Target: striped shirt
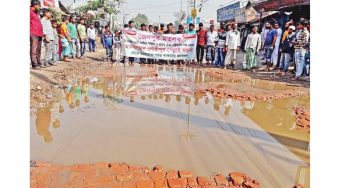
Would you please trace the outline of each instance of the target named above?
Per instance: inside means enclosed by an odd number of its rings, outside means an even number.
[[[43,29],[43,34],[48,36],[49,40],[53,41],[54,39],[54,37],[52,25],[50,20],[45,18],[44,16],[41,20],[41,22]]]
[[[294,49],[299,50],[303,49],[304,45],[309,42],[309,32],[305,27],[302,31],[301,30],[297,36],[297,43],[294,47]]]

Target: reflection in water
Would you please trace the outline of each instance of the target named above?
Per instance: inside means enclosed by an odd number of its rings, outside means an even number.
[[[182,76],[186,79],[192,78],[192,86],[177,85],[171,84],[167,81],[166,85],[159,87],[172,89],[162,92],[158,92],[158,90],[152,90],[141,93],[139,89],[144,87],[149,88],[153,88],[156,82],[142,78],[128,79],[122,76],[109,78],[100,78],[95,81],[91,82],[87,79],[83,79],[71,82],[62,92],[62,95],[57,102],[51,104],[46,108],[37,109],[35,124],[37,134],[42,137],[45,143],[54,144],[52,134],[49,129],[50,125],[58,131],[67,127],[65,120],[60,121],[59,116],[66,111],[69,113],[72,111],[65,109],[83,109],[88,104],[98,102],[105,105],[108,111],[112,110],[116,111],[113,115],[117,113],[118,106],[129,106],[133,108],[138,107],[148,111],[148,115],[161,113],[167,115],[183,119],[184,123],[178,125],[174,123],[174,129],[178,129],[178,131],[170,130],[173,134],[173,143],[180,144],[179,139],[186,141],[186,143],[191,143],[196,142],[202,145],[209,141],[216,144],[216,147],[225,140],[232,139],[229,135],[225,136],[221,139],[217,136],[222,132],[233,131],[244,140],[256,138],[258,131],[242,125],[235,126],[228,121],[233,117],[239,118],[239,114],[241,114],[254,122],[256,126],[260,128],[293,153],[304,161],[309,164],[309,153],[307,152],[307,156],[302,156],[301,150],[307,151],[305,143],[309,141],[309,134],[295,127],[295,120],[291,110],[295,105],[308,105],[310,97],[306,96],[295,98],[290,98],[267,101],[258,101],[254,102],[246,101],[241,102],[230,98],[223,98],[217,97],[208,92],[204,93],[194,91],[194,84],[216,82],[221,82],[223,78],[217,78],[210,75],[206,75],[205,72],[195,69],[187,68],[183,70],[189,74],[170,74],[171,69],[167,67],[163,75],[158,75],[169,80],[173,77],[177,79]],[[263,81],[248,80],[233,87],[239,87],[240,90],[249,87],[251,89],[274,90],[282,90],[287,89],[283,84],[267,84]],[[134,134],[147,133],[144,127],[149,126],[153,127],[157,123],[150,123],[150,125],[136,127],[136,125],[130,125],[119,128],[114,126],[108,127],[110,132],[117,128],[119,132],[119,138],[113,138],[121,140],[124,136]],[[256,136],[238,133],[245,130],[250,130],[255,132]],[[222,123],[217,131],[213,130],[211,123]],[[118,117],[117,124],[124,124],[126,117]],[[227,155],[228,147],[223,145],[219,149]],[[168,109],[173,106],[179,107],[177,111],[172,112]],[[196,128],[196,124],[204,126],[197,127],[206,131],[205,133]],[[218,85],[220,87],[228,87],[228,83]],[[145,80],[146,86],[141,85],[141,79]],[[156,105],[166,107],[158,110]],[[66,105],[61,104],[65,98]],[[142,100],[134,100],[138,96]],[[141,105],[146,104],[147,110]],[[154,129],[160,131],[159,126]],[[302,174],[302,169],[297,173]],[[216,118],[215,114],[221,114]],[[297,179],[304,175],[298,175]],[[147,140],[151,141],[151,136]],[[179,140],[174,140],[174,136]],[[133,137],[134,141],[138,138]],[[147,104],[156,104],[151,106]],[[158,83],[166,83],[162,81]],[[192,124],[190,119],[192,116]],[[127,151],[130,153],[134,151]]]

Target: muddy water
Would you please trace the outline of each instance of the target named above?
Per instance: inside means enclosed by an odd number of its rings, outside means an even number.
[[[65,89],[58,92],[57,100],[47,108],[37,109],[35,114],[31,119],[31,159],[63,164],[88,163],[105,161],[144,165],[150,167],[159,164],[168,169],[185,169],[194,171],[198,175],[212,175],[216,173],[226,174],[232,171],[242,171],[261,182],[262,187],[289,187],[298,182],[309,186],[309,135],[307,131],[298,129],[295,125],[295,121],[292,111],[292,106],[309,106],[309,95],[305,96],[267,101],[245,102],[224,98],[217,98],[209,93],[203,94],[193,92],[198,83],[223,83],[222,87],[231,87],[246,91],[265,93],[279,92],[293,87],[271,82],[247,79],[234,83],[224,82],[220,79],[208,75],[199,70],[184,68],[180,69],[156,67],[158,72],[157,77],[134,77],[142,68],[129,70],[122,68],[123,76],[108,78],[92,78],[76,80],[67,85]]]

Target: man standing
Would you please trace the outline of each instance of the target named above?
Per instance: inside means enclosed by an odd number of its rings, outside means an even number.
[[[76,58],[75,57],[79,58],[80,56],[80,46],[79,42],[77,29],[76,24],[76,18],[73,16],[71,16],[70,21],[67,26],[68,26],[68,31],[70,35],[71,39],[70,46],[71,44],[72,52],[72,58]]]
[[[63,61],[67,62],[71,62],[67,60],[67,57],[70,57],[72,53],[71,47],[70,45],[71,39],[68,31],[67,24],[69,23],[69,19],[68,17],[64,17],[63,20],[63,22],[60,27],[60,31],[62,47],[62,53]]]
[[[304,49],[304,45],[306,45],[309,41],[309,33],[306,27],[308,23],[307,22],[306,20],[302,20],[298,25],[298,29],[300,30],[299,34],[296,35],[297,39],[296,42],[293,43],[294,45],[295,52],[294,57],[295,55],[296,68],[296,72],[294,80],[299,80],[303,72],[303,71],[305,64],[305,59],[306,49]]]
[[[42,66],[40,61],[41,52],[42,38],[43,34],[43,30],[42,26],[38,13],[40,9],[41,5],[39,0],[33,0],[31,1],[30,14],[30,55],[32,67],[35,70],[39,70],[41,65],[43,68],[44,66]]]
[[[205,46],[207,41],[207,32],[203,27],[203,23],[199,23],[199,28],[197,32],[197,50],[196,48],[197,62],[198,64],[202,65],[202,63],[204,55]]]
[[[130,30],[135,31],[136,30],[133,25],[133,21],[131,19],[128,23],[128,28],[124,28],[125,31],[132,31]],[[133,64],[134,60],[134,57],[128,57],[130,63]]]
[[[160,28],[158,32],[161,34],[165,33],[164,32],[164,24],[161,23],[160,26]]]
[[[253,69],[257,67],[256,56],[256,54],[258,54],[261,47],[261,38],[260,34],[257,33],[258,27],[254,26],[252,29],[252,33],[248,34],[245,45],[246,55],[246,67],[243,68],[249,69]]]
[[[230,64],[233,69],[234,69],[236,58],[236,53],[237,49],[239,52],[240,48],[240,33],[237,29],[237,24],[235,23],[234,22],[231,26],[231,30],[227,33],[225,47],[225,51],[227,51],[227,53],[225,59],[225,65],[224,69],[226,69],[226,65],[229,64]]]
[[[153,33],[154,32],[153,25],[149,25],[149,32]]]
[[[179,24],[178,29],[179,30],[175,33],[178,34],[183,34],[184,32],[184,26],[181,24]]]
[[[85,46],[88,38],[85,25],[85,21],[83,17],[82,19],[81,17],[80,22],[77,27],[79,39],[80,41],[80,56],[83,57],[85,53]]]
[[[294,47],[292,43],[292,42],[296,40],[295,37],[296,37],[294,32],[295,30],[295,26],[289,26],[288,30],[287,35],[283,41],[280,48],[281,54],[282,52],[281,57],[279,69],[280,69],[279,73],[283,74],[281,75],[286,75],[287,72],[290,65],[290,61],[293,53],[294,53]]]
[[[271,61],[273,65],[274,69],[276,69],[278,62],[279,53],[279,49],[282,33],[282,31],[280,27],[280,24],[276,22],[274,25],[274,29],[276,30],[277,34],[277,39],[275,43],[274,49],[272,54]]]
[[[218,35],[218,34],[214,29],[214,25],[211,25],[210,27],[210,31],[207,32],[207,41],[206,56],[206,60],[208,64],[214,62],[215,56],[215,43],[217,39]]]
[[[108,62],[112,63],[113,51],[113,45],[114,37],[111,31],[110,30],[109,26],[107,26],[109,25],[105,26],[105,30],[102,35],[103,43],[102,41],[103,46],[106,50],[106,54]]]
[[[50,20],[51,18],[51,13],[49,9],[44,9],[43,14],[44,12],[44,16],[41,20],[41,22],[43,29],[44,42],[45,50],[45,56],[43,66],[49,67],[50,66],[55,66],[55,65],[52,61],[53,57],[54,45],[54,37],[52,25]]]
[[[270,71],[271,61],[271,57],[273,52],[277,37],[277,32],[276,30],[272,28],[272,24],[270,22],[266,22],[266,29],[268,29],[268,31],[266,35],[265,40],[262,47],[262,51],[264,48],[265,52],[265,62],[267,66],[267,71]]]
[[[215,65],[218,66],[224,67],[225,49],[225,43],[227,35],[227,31],[226,33],[223,26],[221,26],[218,34],[217,41],[216,50],[216,54]]]
[[[52,20],[51,22],[52,24],[54,39],[53,44],[54,42],[53,55],[53,63],[57,63],[59,60],[59,37],[57,29],[58,25],[56,20]]]
[[[95,52],[95,47],[96,33],[96,29],[95,29],[93,24],[91,24],[89,28],[87,30],[87,35],[89,39],[89,51],[91,52]]]
[[[148,31],[146,30],[147,28],[146,24],[143,23],[140,25],[141,31]],[[147,59],[145,58],[140,58],[140,63],[144,64],[145,63],[147,62]]]

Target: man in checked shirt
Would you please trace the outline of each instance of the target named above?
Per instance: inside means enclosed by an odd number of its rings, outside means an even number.
[[[293,42],[295,51],[294,56],[296,64],[296,72],[294,77],[293,80],[299,80],[303,72],[305,64],[305,59],[306,49],[304,49],[304,45],[308,43],[310,34],[306,27],[308,24],[309,23],[305,20],[301,20],[299,24],[298,22],[298,29],[301,30],[297,32],[297,37],[296,35],[297,40]]]

